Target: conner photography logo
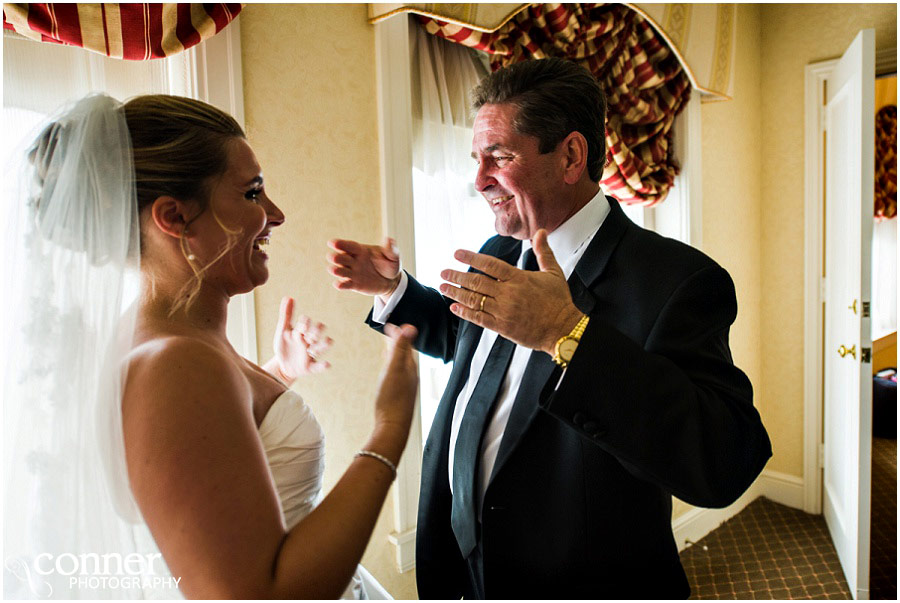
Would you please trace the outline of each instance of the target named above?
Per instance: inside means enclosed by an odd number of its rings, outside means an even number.
[[[42,552],[30,560],[23,557],[8,557],[4,564],[7,571],[5,594],[10,594],[9,573],[21,582],[20,587],[27,588],[34,597],[49,598],[54,594],[54,584],[59,589],[94,591],[115,591],[137,589],[177,589],[181,579],[170,576],[159,553],[146,554],[132,553],[125,555],[118,553],[101,554],[93,553],[64,553],[57,555]]]

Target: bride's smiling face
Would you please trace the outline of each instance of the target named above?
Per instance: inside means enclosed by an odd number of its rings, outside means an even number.
[[[269,274],[265,249],[272,229],[283,223],[285,216],[266,194],[261,168],[248,142],[242,138],[236,138],[227,144],[228,164],[226,172],[211,185],[208,208],[189,223],[189,247],[199,267],[210,265],[203,278],[204,283],[221,287],[228,296],[248,292],[267,281]],[[220,258],[216,259],[226,248],[227,252]]]

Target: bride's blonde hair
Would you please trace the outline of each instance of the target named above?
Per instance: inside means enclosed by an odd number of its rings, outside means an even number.
[[[195,204],[199,210],[185,225],[185,229],[208,208],[211,188],[216,179],[225,173],[228,163],[228,144],[238,138],[246,138],[244,131],[233,117],[213,106],[198,100],[170,95],[146,95],[133,98],[124,104],[125,117],[132,144],[138,208],[139,212],[150,205],[160,196],[169,196]],[[239,233],[221,222],[216,215],[216,220],[228,236],[227,243],[213,260],[202,266],[193,258],[184,235],[181,236],[181,251],[195,275],[183,288],[169,314],[173,314],[181,307],[189,307],[200,290],[204,273],[213,264],[224,256],[235,244]]]

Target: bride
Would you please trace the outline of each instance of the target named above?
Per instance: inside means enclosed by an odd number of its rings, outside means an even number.
[[[6,455],[8,480],[5,517],[6,595],[78,598],[147,596],[156,591],[193,598],[363,598],[387,594],[358,566],[399,462],[410,429],[416,386],[411,325],[393,329],[393,347],[375,401],[374,430],[334,488],[322,498],[323,433],[308,407],[288,386],[299,376],[328,366],[317,357],[331,345],[321,328],[302,318],[292,326],[293,300],[283,300],[273,359],[261,368],[238,355],[225,338],[228,299],[265,283],[269,276],[266,243],[285,217],[266,192],[261,169],[241,128],[230,116],[200,101],[160,95],[138,97],[122,105],[105,95],[84,98],[45,129],[28,153],[34,172],[22,248],[12,269],[19,325],[18,380],[6,378],[4,421],[17,409],[16,443]],[[121,311],[130,271],[140,274],[139,300],[128,310]],[[141,538],[144,525],[152,538]]]

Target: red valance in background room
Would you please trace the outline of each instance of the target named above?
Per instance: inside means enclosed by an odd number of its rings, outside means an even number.
[[[889,105],[881,108],[876,114],[875,189],[875,214],[876,218],[888,219],[895,218],[897,214],[897,106]]]
[[[144,60],[162,58],[179,53],[218,33],[236,17],[242,8],[242,4],[74,4],[53,3],[49,4],[3,4],[3,27],[31,39],[80,47],[114,58],[130,60]]]
[[[691,83],[677,57],[649,22],[633,10],[621,4],[583,4],[535,4],[522,11],[494,32],[486,33],[423,16],[416,17],[429,33],[489,53],[492,70],[524,60],[555,56],[573,60],[589,69],[597,78],[607,97],[609,107],[606,126],[607,164],[600,181],[607,193],[628,204],[653,205],[664,200],[679,170],[673,154],[672,131],[673,121],[691,95]]]

